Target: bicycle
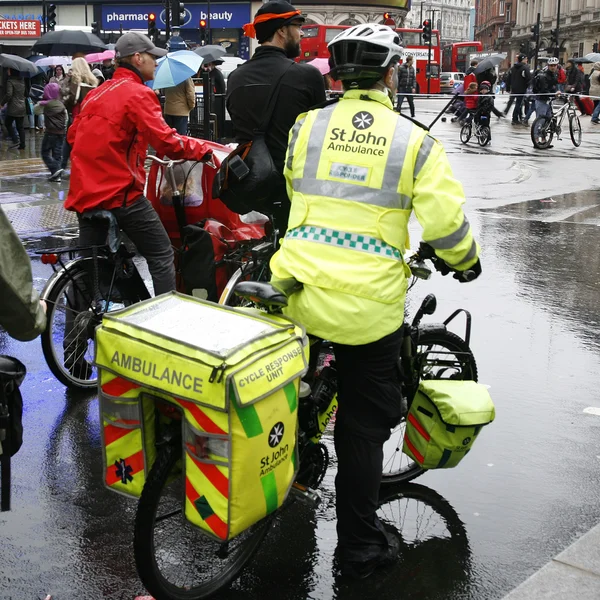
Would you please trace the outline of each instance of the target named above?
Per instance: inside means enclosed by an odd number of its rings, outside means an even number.
[[[210,597],[233,581],[252,557],[269,531],[277,512],[258,522],[233,540],[223,543],[211,539],[186,520],[182,508],[185,498],[184,479],[181,475],[182,437],[177,408],[157,401],[160,411],[171,418],[170,423],[157,430],[158,456],[148,476],[138,504],[134,532],[134,552],[137,570],[144,585],[156,600],[198,600]],[[471,316],[466,310],[458,309],[442,323],[421,325],[422,317],[435,313],[436,297],[430,294],[423,301],[411,322],[405,322],[399,370],[403,397],[406,401],[405,416],[421,380],[442,378],[477,380],[477,365],[469,347],[471,324]],[[313,503],[319,498],[315,490],[320,485],[329,464],[328,448],[319,440],[337,408],[334,355],[330,342],[314,338],[311,342],[309,371],[303,380],[312,382],[312,393],[300,401],[298,426],[299,468],[290,499],[284,506],[291,506],[295,497]],[[269,283],[254,281],[241,281],[232,288],[245,304],[252,304],[271,314],[279,314],[287,304],[287,297],[302,287],[296,280],[289,280],[276,287]],[[384,447],[383,486],[411,481],[423,473],[423,469],[402,452],[406,422],[404,416]],[[447,275],[448,269],[429,246],[423,244],[408,261],[415,278],[428,279],[432,271],[424,261],[430,260],[435,268]],[[466,327],[464,339],[449,331],[446,326],[461,313],[466,315]],[[327,394],[318,393],[325,386]],[[464,275],[470,279],[471,271]]]
[[[40,297],[47,303],[47,328],[41,336],[43,354],[50,370],[59,381],[67,387],[86,389],[97,387],[98,373],[93,365],[94,355],[94,332],[105,313],[122,308],[151,297],[150,293],[133,260],[135,253],[129,251],[122,239],[121,231],[114,215],[107,210],[94,210],[83,213],[81,218],[99,221],[102,225],[107,227],[107,240],[104,246],[78,246],[65,248],[45,249],[37,252],[41,257],[41,262],[52,266],[54,272],[43,289]],[[172,183],[172,189],[177,190],[174,177],[174,167],[185,160],[164,160],[149,154],[148,159],[165,166]]]
[[[572,143],[576,147],[580,146],[582,138],[582,132],[580,122],[575,109],[574,96],[571,94],[559,94],[549,102],[552,115],[539,115],[534,121],[531,128],[531,137],[534,147],[538,149],[545,149],[549,148],[555,135],[558,140],[561,140],[562,125],[565,118],[568,114],[569,130]]]
[[[470,140],[473,134],[481,147],[485,147],[491,140],[491,132],[489,124],[479,123],[473,119],[463,125],[460,131],[460,141],[466,145]]]

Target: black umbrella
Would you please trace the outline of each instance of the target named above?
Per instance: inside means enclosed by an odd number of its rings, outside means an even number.
[[[219,45],[208,45],[198,47],[193,51],[204,59],[203,64],[214,62],[219,60],[228,53],[225,48]]]
[[[56,56],[73,55],[79,53],[87,54],[101,50],[106,50],[106,45],[98,37],[93,34],[82,31],[77,31],[64,30],[60,31],[52,31],[45,34],[33,45],[32,51],[42,53],[48,56]]]
[[[591,63],[595,62],[591,60],[586,57],[576,57],[578,58],[570,59],[576,64],[583,64]]]
[[[500,53],[488,56],[481,60],[475,68],[474,71],[475,74],[481,73],[490,69],[493,69],[500,64],[506,59],[506,53]]]
[[[28,73],[32,75],[38,73],[39,68],[32,62],[22,57],[15,55],[2,53],[0,56],[0,66],[21,72]]]

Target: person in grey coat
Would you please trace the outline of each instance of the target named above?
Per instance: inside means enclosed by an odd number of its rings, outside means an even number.
[[[14,72],[9,69],[8,71],[9,75],[6,86],[6,93],[0,105],[6,105],[6,111],[5,126],[9,133],[13,138],[14,143],[11,148],[25,149],[25,144],[24,127],[23,123],[26,115],[25,82],[18,72]],[[18,135],[18,139],[14,136],[13,123],[15,123]]]

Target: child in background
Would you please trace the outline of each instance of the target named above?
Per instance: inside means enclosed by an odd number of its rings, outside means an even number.
[[[491,139],[491,124],[490,117],[492,112],[501,119],[505,116],[502,112],[495,108],[494,103],[495,96],[491,93],[491,84],[485,80],[479,87],[479,94],[476,109],[473,116],[475,121],[478,125],[486,125],[490,130],[490,141]]]
[[[478,96],[477,91],[477,82],[471,82],[468,86],[464,93],[464,108],[461,113],[457,115],[457,117],[453,118],[451,122],[455,122],[457,119],[461,124],[477,109],[477,100]]]
[[[38,115],[43,113],[46,128],[42,143],[42,147],[41,152],[43,160],[50,172],[49,181],[61,182],[61,177],[63,170],[60,166],[62,158],[62,151],[67,128],[68,116],[65,106],[60,99],[60,95],[61,89],[59,83],[49,83],[44,88],[43,99],[34,107],[34,114]]]

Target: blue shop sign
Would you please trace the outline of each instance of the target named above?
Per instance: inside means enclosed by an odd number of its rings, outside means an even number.
[[[165,8],[159,4],[153,5],[102,5],[102,29],[109,30],[118,30],[121,25],[124,30],[131,29],[146,29],[149,13],[157,14],[157,26],[160,30],[165,28]],[[250,21],[250,3],[230,4],[211,4],[210,28],[240,28]],[[186,3],[185,9],[186,17],[182,25],[184,29],[199,29],[199,20],[208,18],[207,4],[190,5]]]

